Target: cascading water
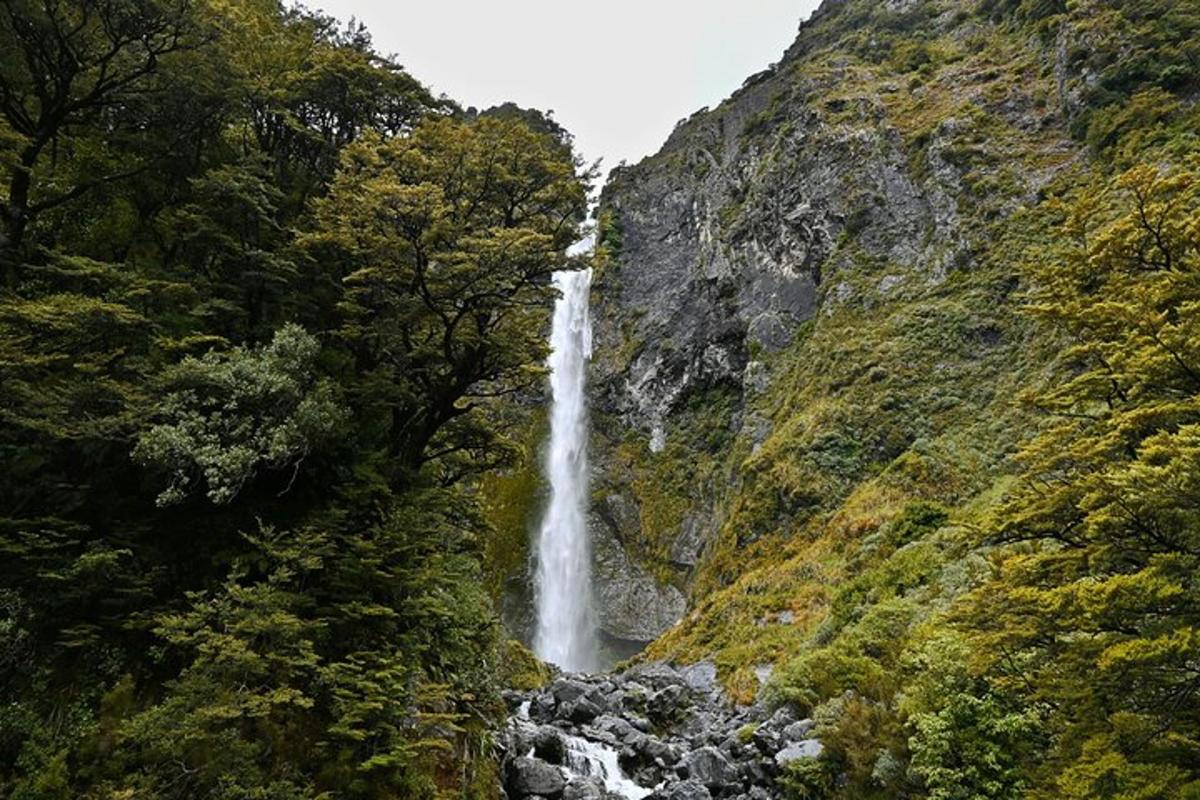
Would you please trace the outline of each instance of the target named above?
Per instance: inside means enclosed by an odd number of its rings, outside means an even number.
[[[549,448],[546,459],[546,472],[550,486],[550,496],[538,537],[535,585],[537,624],[534,649],[541,658],[568,671],[584,671],[596,668],[597,638],[591,600],[590,547],[586,521],[588,427],[585,388],[585,366],[591,355],[591,330],[588,306],[592,274],[588,269],[555,273],[554,284],[561,293],[555,307],[552,325],[550,363],[552,399]]]
[[[619,755],[616,749],[608,745],[573,736],[565,736],[565,741],[568,766],[571,774],[599,778],[609,793],[630,800],[641,800],[654,792],[653,789],[642,787],[626,776],[619,766]]]

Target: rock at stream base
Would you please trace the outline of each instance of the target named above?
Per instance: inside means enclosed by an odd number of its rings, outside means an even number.
[[[549,798],[557,798],[562,796],[566,785],[566,780],[561,769],[538,759],[527,757],[517,757],[509,763],[507,784],[512,798],[526,798],[534,795]]]
[[[662,798],[662,800],[711,800],[711,793],[702,783],[690,779],[671,786],[665,790],[654,795],[655,798]]]
[[[796,760],[819,758],[823,747],[814,734],[814,724],[788,708],[773,709],[761,703],[740,706],[724,693],[710,661],[678,668],[664,663],[644,662],[622,672],[599,675],[562,675],[545,688],[529,691],[510,704],[516,711],[501,742],[507,800],[619,800],[607,781],[624,781],[629,794],[645,793],[646,800],[776,800],[783,796],[779,781],[782,769]],[[571,766],[585,750],[588,764]]]
[[[681,760],[678,770],[688,778],[699,782],[710,789],[721,788],[734,781],[737,776],[736,769],[726,756],[717,747],[705,746],[686,754]]]
[[[561,800],[605,800],[609,796],[606,792],[602,781],[594,777],[575,777],[565,788]]]

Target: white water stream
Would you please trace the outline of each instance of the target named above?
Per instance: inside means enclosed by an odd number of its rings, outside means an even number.
[[[625,775],[619,764],[619,754],[612,746],[575,736],[564,734],[563,739],[566,746],[566,769],[568,778],[572,775],[598,778],[608,792],[629,800],[641,800],[654,792],[654,789],[643,787]],[[521,704],[517,716],[528,721],[531,702],[527,700]],[[529,757],[535,756],[531,749]]]
[[[576,775],[596,777],[602,781],[607,791],[629,800],[640,800],[653,793],[653,789],[643,787],[625,776],[618,763],[618,754],[615,749],[604,744],[573,736],[565,736],[569,770]]]
[[[587,671],[597,668],[597,634],[591,599],[590,549],[586,513],[588,475],[587,452],[588,428],[585,387],[586,362],[591,358],[592,339],[588,305],[592,274],[590,269],[555,273],[554,284],[561,293],[553,314],[550,363],[552,400],[549,445],[545,468],[550,487],[550,499],[539,531],[535,583],[537,622],[534,649],[541,658],[568,671]]]

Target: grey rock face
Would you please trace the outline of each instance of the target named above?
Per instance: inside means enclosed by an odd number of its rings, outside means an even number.
[[[671,552],[671,559],[674,564],[686,567],[693,567],[698,564],[703,550],[712,534],[708,528],[710,521],[707,515],[697,512],[689,512],[685,516],[678,535],[672,545]]]
[[[820,58],[815,70],[800,62],[838,40],[826,25],[845,10],[842,0],[826,0],[778,65],[750,78],[731,98],[680,123],[659,152],[637,164],[615,169],[600,202],[611,222],[613,258],[598,277],[592,294],[596,356],[590,377],[595,409],[654,453],[669,445],[681,410],[696,396],[715,388],[734,398],[733,433],[759,445],[767,434],[747,410],[745,396],[766,391],[772,378],[761,368],[772,352],[790,347],[805,321],[847,305],[864,308],[892,303],[973,267],[979,232],[968,223],[979,177],[998,178],[1003,167],[975,169],[963,159],[963,151],[982,147],[996,164],[1005,161],[1003,148],[991,151],[971,112],[978,107],[1012,130],[1027,132],[1029,150],[1066,155],[1079,151],[1064,131],[1057,141],[1051,130],[1085,106],[1086,87],[1071,57],[1095,43],[1063,36],[1043,65],[1057,74],[1063,109],[1048,107],[1015,81],[1000,98],[986,76],[963,74],[962,85],[933,84],[910,89],[901,77],[863,86],[850,59]],[[653,531],[669,563],[688,577],[720,527],[720,503],[699,499],[678,533]],[[895,99],[910,92],[916,102],[929,92],[953,93],[955,116],[934,121],[914,148],[912,123]],[[1007,214],[1046,185],[1059,167],[1046,166],[1011,177],[1020,184],[998,192],[988,216]],[[947,5],[930,25],[963,43],[980,34],[979,24]],[[613,463],[602,477],[619,486],[621,464]],[[907,9],[916,0],[886,0],[890,8]],[[720,495],[720,487],[706,486],[696,494]]]
[[[612,637],[626,641],[646,643],[652,641],[672,626],[681,618],[686,607],[686,600],[681,592],[673,586],[660,584],[655,578],[631,560],[611,525],[601,516],[593,513],[589,520],[593,551],[593,590],[601,630]]]

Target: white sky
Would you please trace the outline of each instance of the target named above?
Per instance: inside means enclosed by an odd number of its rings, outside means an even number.
[[[511,100],[522,106],[554,111],[555,119],[575,135],[577,147],[588,161],[603,157],[606,171],[625,158],[632,163],[658,150],[677,122],[704,106],[714,106],[738,88],[744,79],[776,62],[794,39],[800,22],[816,8],[818,0],[559,0],[308,0],[307,4],[346,21],[353,16],[366,24],[379,51],[390,54],[436,93],[444,93],[465,106],[487,107]]]

